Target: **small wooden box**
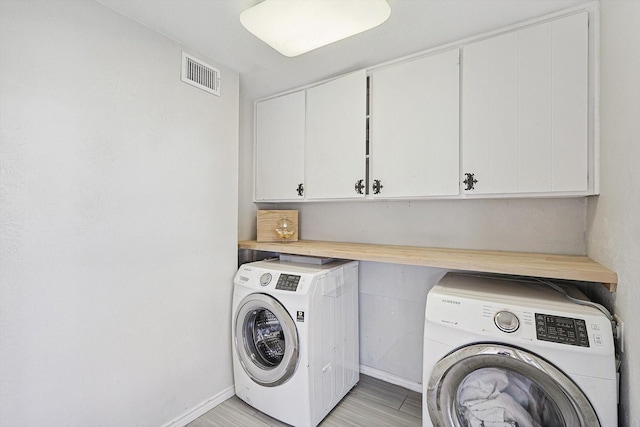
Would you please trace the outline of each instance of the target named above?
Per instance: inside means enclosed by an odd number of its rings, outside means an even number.
[[[295,234],[286,241],[298,241],[299,230],[298,221],[298,210],[257,210],[257,242],[278,242],[282,241],[275,230],[278,222],[285,217],[291,222],[293,227],[295,230]]]

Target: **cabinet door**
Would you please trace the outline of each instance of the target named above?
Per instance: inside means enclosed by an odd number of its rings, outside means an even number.
[[[331,199],[360,198],[364,197],[364,189],[359,193],[355,188],[358,181],[362,180],[364,186],[365,174],[366,123],[366,72],[362,70],[314,87],[307,90],[307,116],[305,170],[306,195],[308,199]]]
[[[412,60],[375,71],[371,73],[370,134],[370,174],[373,197],[421,197],[451,195],[459,195],[459,51],[455,49],[434,55]]]
[[[575,15],[548,22],[472,44],[463,48],[462,123],[462,180],[465,194],[494,194],[570,192],[586,192],[588,188],[588,44],[587,11]],[[470,190],[471,180],[476,180]]]
[[[255,201],[296,200],[302,200],[304,195],[299,195],[297,189],[304,184],[305,105],[305,91],[299,91],[294,93],[263,101],[258,102],[256,108],[256,148]]]

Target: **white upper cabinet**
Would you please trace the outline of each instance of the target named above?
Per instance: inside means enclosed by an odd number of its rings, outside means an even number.
[[[588,12],[583,12],[539,24],[464,46],[462,56],[462,168],[461,179],[464,194],[525,194],[548,193],[585,194],[594,186],[589,184],[589,77]]]
[[[455,49],[407,61],[373,71],[370,76],[370,192],[374,197],[389,198],[408,198],[459,195],[459,50]]]
[[[305,91],[299,91],[290,94],[262,101],[256,103],[255,197],[255,201],[299,200],[303,200],[304,180],[305,117]]]
[[[366,71],[362,70],[307,89],[307,106],[305,168],[306,199],[340,199],[364,197],[366,132]],[[359,193],[356,188],[361,181],[363,190]]]
[[[534,20],[410,57],[352,73],[281,96],[256,102],[255,201],[297,201],[353,199],[410,199],[429,198],[585,196],[598,193],[598,42],[597,27],[598,7],[596,3]]]

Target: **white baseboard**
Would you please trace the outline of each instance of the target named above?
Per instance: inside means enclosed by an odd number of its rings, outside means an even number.
[[[190,410],[166,424],[162,427],[182,427],[186,425],[207,412],[231,397],[235,394],[234,386],[230,386],[230,387],[213,396],[194,408]]]
[[[408,379],[404,378],[370,367],[364,365],[360,365],[360,373],[364,374],[383,381],[403,387],[410,390],[422,393],[422,384]]]
[[[162,427],[183,427],[215,407],[231,397],[235,395],[235,391],[234,386],[231,386],[215,395],[189,411],[167,423]],[[380,370],[363,365],[360,365],[360,373],[373,377],[389,383],[397,385],[422,394],[422,386],[420,383],[403,378]]]

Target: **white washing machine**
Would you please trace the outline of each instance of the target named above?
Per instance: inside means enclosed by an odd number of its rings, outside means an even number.
[[[359,380],[358,299],[358,261],[336,261],[322,265],[316,265],[270,260],[241,265],[235,277],[232,315],[233,363],[236,395],[255,408],[272,417],[297,427],[316,426]]]
[[[611,322],[599,309],[569,301],[560,292],[536,281],[449,273],[428,293],[425,317],[423,383],[423,426],[538,426],[617,427],[617,382],[615,353]],[[574,287],[563,287],[571,297],[586,300],[585,296]]]

